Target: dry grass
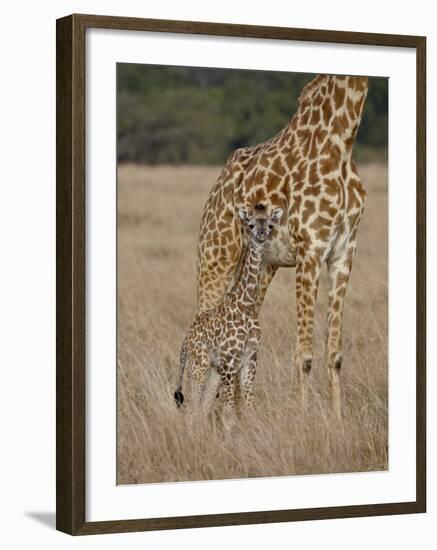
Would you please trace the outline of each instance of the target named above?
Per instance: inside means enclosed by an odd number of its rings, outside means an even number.
[[[314,368],[311,373],[312,383],[310,414],[303,416],[294,393],[292,356],[295,326],[294,269],[283,269],[279,271],[268,293],[261,315],[263,336],[256,382],[257,414],[247,422],[243,422],[235,439],[230,442],[214,424],[197,424],[174,407],[173,394],[177,378],[180,345],[195,312],[195,250],[200,217],[206,196],[220,169],[192,167],[153,167],[121,166],[119,172],[118,295],[118,484],[189,480],[258,477],[300,474],[384,470],[388,464],[387,447],[387,168],[382,164],[363,165],[359,171],[368,191],[367,208],[360,228],[358,249],[345,305],[342,379],[344,411],[344,422],[341,428],[330,416],[327,397],[327,375],[322,362],[324,325],[325,272],[322,279],[316,315]]]

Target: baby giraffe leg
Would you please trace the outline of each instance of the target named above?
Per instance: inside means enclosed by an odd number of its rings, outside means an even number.
[[[208,373],[210,366],[210,362],[208,354],[206,350],[201,349],[192,359],[191,368],[191,378],[192,396],[193,412],[200,412]]]
[[[261,332],[258,320],[256,319],[250,319],[248,328],[249,330],[249,335],[245,351],[242,367],[239,374],[239,379],[241,391],[241,409],[244,410],[249,411],[254,409],[254,382],[256,373],[257,361],[257,351],[259,347],[261,339]]]
[[[249,411],[254,409],[254,384],[257,362],[257,354],[255,350],[245,360],[239,374],[239,379],[241,392],[240,399],[241,401],[240,406],[242,411],[247,410]]]
[[[221,381],[221,377],[218,371],[215,366],[211,366],[205,388],[203,396],[202,407],[205,413],[208,414],[213,411],[216,404],[217,398],[217,394],[220,388]]]
[[[237,373],[239,369],[239,361],[234,357],[224,357],[221,361],[220,372],[221,382],[221,386],[223,394],[223,423],[226,430],[231,433],[235,427],[236,423],[236,389]]]

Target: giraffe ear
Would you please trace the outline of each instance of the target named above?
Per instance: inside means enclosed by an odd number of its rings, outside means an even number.
[[[249,219],[249,216],[247,212],[244,208],[239,208],[238,210],[238,214],[241,220],[246,221]]]
[[[271,218],[272,221],[274,222],[278,222],[281,220],[283,213],[283,209],[281,208],[275,208],[272,213]]]

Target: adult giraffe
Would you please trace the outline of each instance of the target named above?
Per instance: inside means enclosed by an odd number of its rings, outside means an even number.
[[[312,348],[315,304],[321,267],[326,263],[328,271],[328,295],[325,360],[329,374],[331,401],[334,413],[341,419],[340,372],[342,362],[341,349],[343,304],[357,242],[357,230],[364,206],[366,194],[352,159],[352,148],[363,112],[368,86],[368,78],[320,75],[306,85],[299,98],[299,109],[286,127],[270,140],[257,146],[238,149],[229,158],[219,178],[212,188],[204,208],[198,244],[197,283],[199,311],[216,307],[231,284],[247,240],[237,213],[241,207],[254,216],[270,216],[275,208],[282,208],[284,212],[280,225],[276,228],[265,248],[257,304],[257,308],[261,307],[267,289],[278,267],[296,267],[297,328],[295,350],[295,361],[303,403],[306,407],[310,371],[312,364]],[[250,358],[250,369],[256,370],[256,353]]]

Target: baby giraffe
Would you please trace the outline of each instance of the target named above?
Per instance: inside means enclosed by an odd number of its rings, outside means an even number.
[[[255,305],[257,300],[264,245],[281,220],[283,212],[282,208],[275,208],[269,217],[261,204],[251,215],[244,208],[238,211],[248,243],[240,272],[232,288],[217,307],[198,314],[190,328],[182,345],[180,360],[180,381],[174,397],[179,407],[183,402],[182,383],[185,366],[187,362],[191,379],[193,407],[208,412],[212,407],[219,388],[223,395],[223,419],[228,428],[235,418],[236,406],[236,381],[239,376],[241,398],[247,408],[253,408],[253,382],[255,374],[254,362],[249,360],[259,348],[261,333]]]

